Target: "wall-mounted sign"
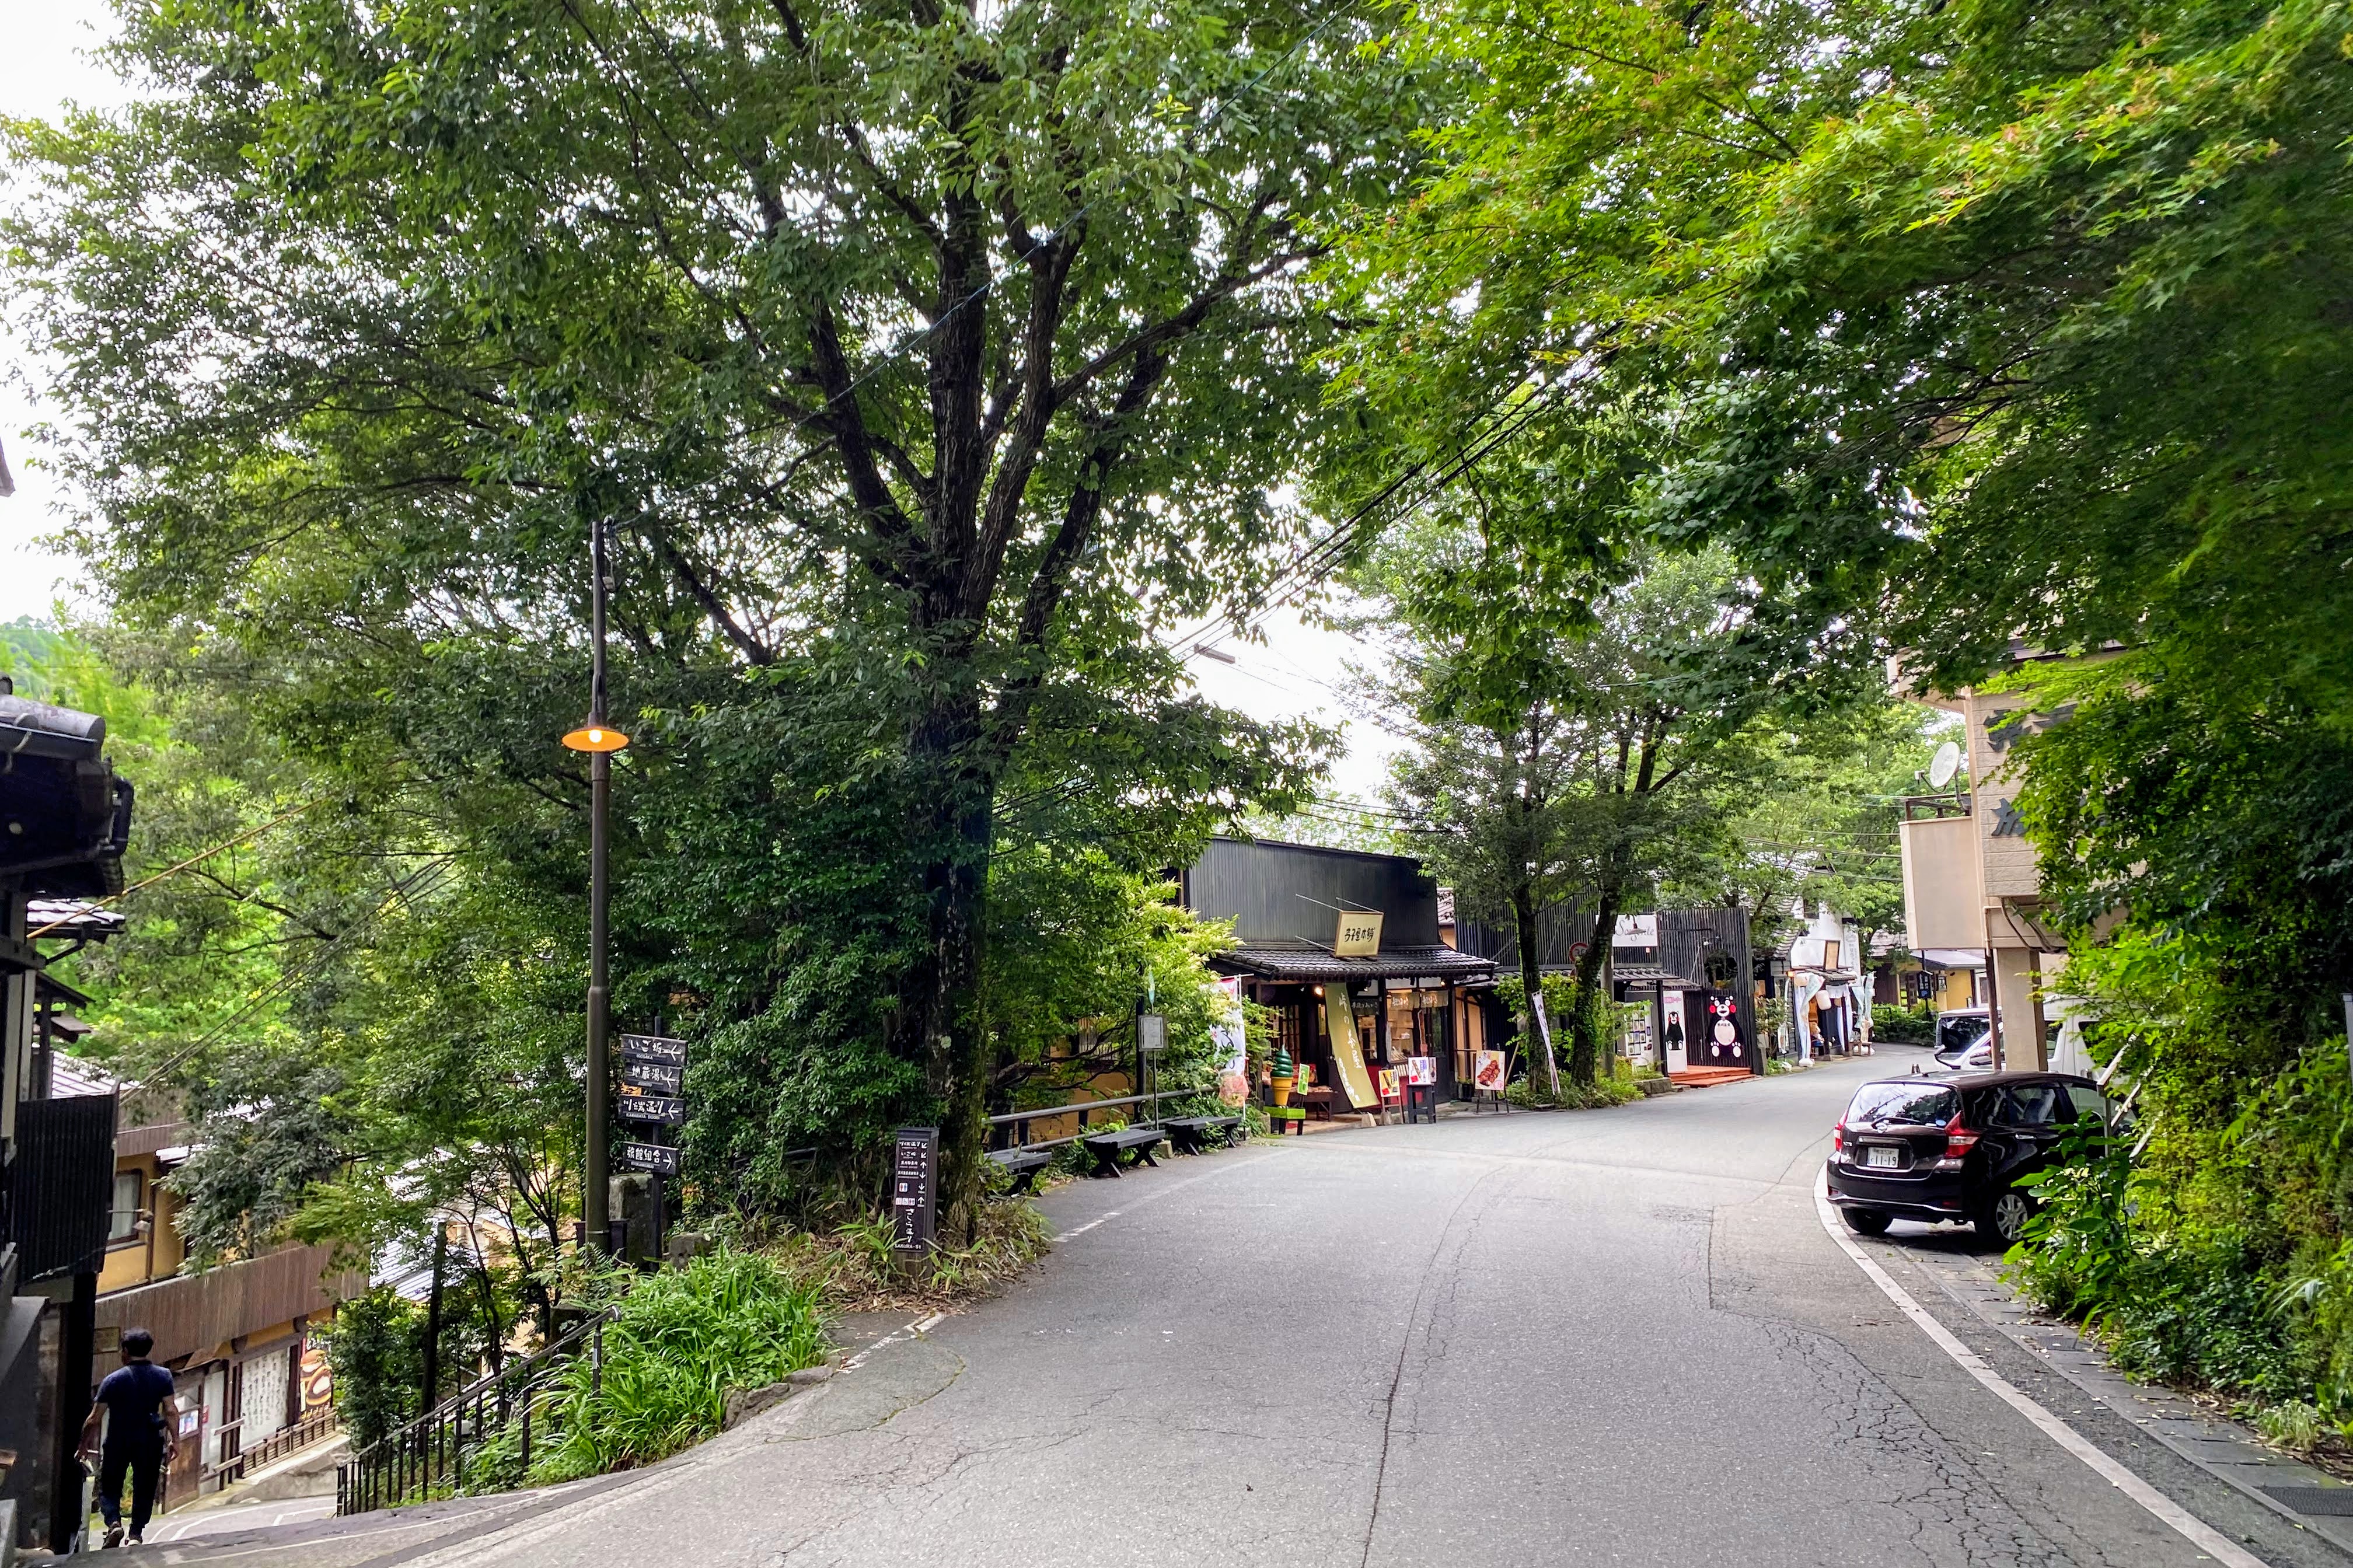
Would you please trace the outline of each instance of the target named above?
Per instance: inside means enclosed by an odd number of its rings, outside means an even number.
[[[1336,957],[1374,957],[1379,952],[1384,914],[1378,911],[1343,910],[1339,913],[1333,952]]]
[[[663,1064],[682,1068],[687,1060],[687,1047],[684,1041],[667,1037],[624,1033],[619,1037],[619,1057],[625,1061]]]
[[[1612,935],[1612,947],[1654,948],[1658,946],[1658,916],[1654,913],[1619,916],[1615,921]]]
[[[686,1103],[681,1098],[631,1092],[627,1085],[616,1102],[619,1115],[628,1121],[670,1125],[682,1124],[686,1115]]]
[[[893,1249],[921,1253],[932,1247],[935,1228],[936,1127],[902,1127],[898,1132],[894,1148],[892,1183]]]
[[[676,1176],[680,1171],[681,1151],[659,1145],[634,1142],[625,1142],[619,1147],[619,1162],[625,1168],[666,1176]]]
[[[677,1094],[682,1087],[682,1068],[658,1063],[624,1060],[621,1076],[623,1083],[662,1094]]]

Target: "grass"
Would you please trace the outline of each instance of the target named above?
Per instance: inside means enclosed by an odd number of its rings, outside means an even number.
[[[525,1481],[544,1484],[651,1463],[718,1433],[731,1390],[762,1386],[824,1360],[828,1348],[819,1314],[820,1289],[762,1255],[722,1247],[676,1268],[638,1278],[618,1301],[617,1319],[604,1328],[601,1375],[586,1355],[573,1358],[559,1373],[545,1408],[552,1436],[535,1448]],[[504,1468],[496,1452],[479,1457],[487,1472]],[[519,1448],[506,1462],[520,1470]]]

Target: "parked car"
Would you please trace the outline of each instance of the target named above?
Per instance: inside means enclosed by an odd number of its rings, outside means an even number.
[[[1973,1072],[1912,1076],[1861,1085],[1835,1131],[1828,1168],[1829,1196],[1850,1229],[1865,1236],[1883,1235],[1894,1219],[1968,1220],[1983,1237],[2008,1245],[2017,1241],[2035,1203],[2016,1182],[2048,1164],[2063,1128],[2086,1112],[2113,1120],[2107,1103],[2091,1080],[2071,1075],[2038,1072]]]
[[[1937,1016],[1932,1046],[1935,1058],[1940,1066],[1951,1069],[1989,1068],[1994,1065],[1990,1016],[1988,1008],[1972,1008],[1949,1011]]]

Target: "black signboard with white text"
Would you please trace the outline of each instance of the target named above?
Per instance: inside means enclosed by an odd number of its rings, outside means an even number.
[[[937,1129],[934,1127],[903,1127],[898,1131],[893,1161],[892,1193],[893,1246],[898,1251],[926,1252],[933,1244],[935,1229]]]
[[[680,1169],[680,1151],[658,1145],[635,1142],[625,1142],[619,1146],[620,1163],[625,1168],[666,1176],[676,1176]]]
[[[623,1033],[619,1037],[619,1056],[624,1062],[655,1063],[682,1068],[688,1059],[685,1041],[661,1037]]]
[[[682,1085],[682,1068],[657,1063],[624,1060],[621,1075],[623,1082],[655,1093],[671,1095],[679,1093]]]
[[[685,1119],[686,1110],[685,1101],[680,1098],[647,1093],[631,1093],[624,1091],[616,1103],[619,1115],[628,1121],[673,1125],[681,1124]]]

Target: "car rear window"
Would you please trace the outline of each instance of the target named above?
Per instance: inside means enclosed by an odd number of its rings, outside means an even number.
[[[1844,1118],[1848,1125],[1874,1122],[1938,1125],[1950,1121],[1957,1111],[1957,1096],[1948,1085],[1894,1081],[1865,1084],[1856,1091]]]
[[[1944,1016],[1938,1019],[1938,1049],[1952,1050],[1972,1045],[1987,1037],[1990,1031],[1990,1023],[1985,1016]]]

